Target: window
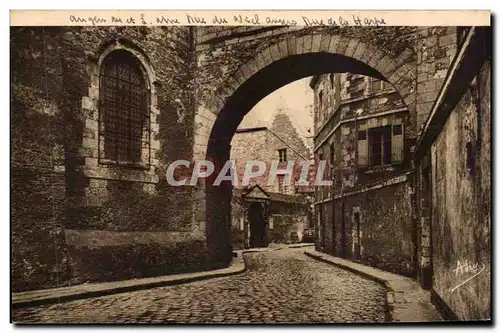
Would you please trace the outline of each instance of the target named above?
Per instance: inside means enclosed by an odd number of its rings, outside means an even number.
[[[278,152],[279,162],[286,162],[287,160],[287,152],[286,148],[282,149],[279,149]]]
[[[323,200],[324,198],[324,188],[323,186],[319,187],[318,185],[319,200]],[[320,162],[321,164],[321,160],[322,162],[324,157],[323,153],[320,153],[318,157],[319,159],[319,161],[318,166],[319,164]]]
[[[362,167],[364,167],[368,166],[368,157],[367,134],[366,130],[359,130],[357,134],[358,135],[357,142],[357,153],[358,165]]]
[[[384,81],[378,79],[372,78],[372,82],[371,89],[372,92],[377,92],[383,90],[385,88],[384,85]]]
[[[370,162],[370,166],[386,165],[391,163],[391,126],[382,126],[384,127],[373,128],[369,130],[369,136]]]
[[[330,167],[328,173],[329,171],[329,179],[332,180],[333,180],[334,174],[335,154],[335,144],[332,142],[330,145],[330,158],[329,165]],[[330,196],[330,192],[332,191],[328,191],[328,196]]]
[[[285,188],[284,185],[284,175],[277,175],[278,183],[278,192],[280,193],[284,193]]]
[[[334,167],[333,166],[335,162],[335,144],[332,142],[330,145],[330,166]]]
[[[150,128],[149,117],[149,88],[140,62],[128,52],[120,50],[112,52],[103,62],[100,75],[99,119],[100,123],[100,140],[104,141],[100,148],[99,154],[100,160],[122,165],[149,165]]]
[[[334,75],[332,72],[329,76],[330,80],[330,86],[333,91],[334,88]]]
[[[323,91],[320,91],[318,96],[319,102],[319,107],[321,111],[323,104]]]
[[[403,141],[404,143],[403,130],[403,125],[401,124],[394,124],[392,127],[392,148],[391,150],[392,154],[391,163],[402,163],[403,161],[404,148]]]
[[[393,164],[402,163],[403,159],[403,124],[393,124],[393,125],[371,128],[367,130],[359,130],[357,135],[358,137],[358,157],[358,165],[362,167],[370,166],[370,167]]]

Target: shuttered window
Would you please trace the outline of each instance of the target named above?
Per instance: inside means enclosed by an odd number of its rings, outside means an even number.
[[[359,130],[358,133],[357,147],[358,157],[358,167],[370,167],[402,163],[404,158],[404,141],[403,124],[393,124],[393,125],[371,128],[368,130]]]
[[[322,186],[318,186],[319,200],[323,200],[324,198],[324,187]],[[318,165],[320,164],[324,157],[323,153],[320,153],[319,156],[319,160]]]
[[[394,163],[402,163],[403,161],[403,153],[404,149],[403,144],[403,125],[401,124],[397,124],[392,126],[392,157],[391,162]]]
[[[392,126],[381,126],[383,127],[371,128],[368,133],[369,139],[369,150],[370,158],[369,162],[370,166],[387,165],[391,163],[391,157],[392,141],[391,143]]]
[[[332,142],[330,145],[330,166],[333,167],[335,163],[335,143]]]
[[[367,131],[365,130],[361,130],[363,131],[358,131],[358,141],[357,145],[358,151],[358,165],[362,167],[367,167],[368,165],[368,148],[367,135]]]
[[[384,82],[378,79],[372,78],[371,86],[371,90],[372,92],[376,92],[380,91],[384,89]]]

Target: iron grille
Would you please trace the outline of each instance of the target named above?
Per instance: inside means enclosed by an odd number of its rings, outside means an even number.
[[[100,134],[99,139],[104,141],[100,146],[100,161],[107,163],[113,163],[122,165],[141,166],[149,166],[150,131],[149,110],[149,93],[144,76],[138,61],[125,51],[114,51],[104,62],[100,80],[100,93],[99,122]]]

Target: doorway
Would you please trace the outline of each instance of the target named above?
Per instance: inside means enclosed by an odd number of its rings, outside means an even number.
[[[248,218],[250,226],[250,248],[261,247],[268,247],[267,241],[266,228],[266,223],[264,215],[264,210],[262,204],[258,203],[251,203],[248,210]]]

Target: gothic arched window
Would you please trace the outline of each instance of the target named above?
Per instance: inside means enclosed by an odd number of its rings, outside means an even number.
[[[99,139],[104,142],[100,142],[100,159],[108,163],[123,165],[145,166],[149,165],[150,130],[149,113],[149,85],[141,64],[130,52],[119,50],[110,53],[103,61],[100,74],[99,110],[100,132]]]

